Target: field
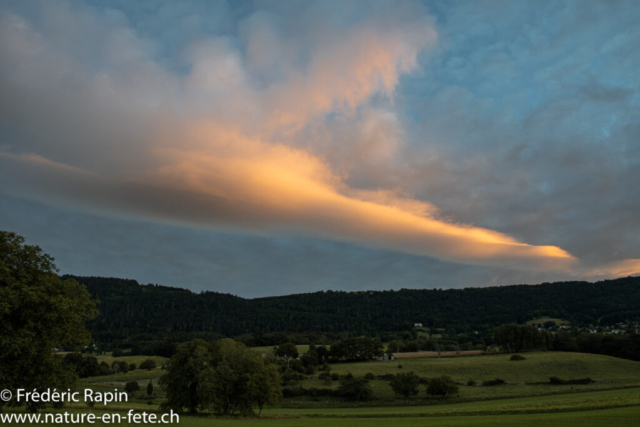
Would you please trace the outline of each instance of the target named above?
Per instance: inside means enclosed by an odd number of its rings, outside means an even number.
[[[335,364],[331,365],[331,373],[345,374],[349,372],[359,378],[370,372],[376,376],[412,371],[425,378],[448,374],[459,384],[460,395],[445,399],[427,396],[422,385],[419,395],[405,399],[394,395],[387,381],[380,379],[370,381],[376,397],[375,401],[360,403],[348,403],[332,397],[293,397],[285,399],[276,407],[264,409],[264,419],[225,419],[182,416],[180,425],[193,426],[207,425],[218,426],[323,426],[330,422],[334,427],[349,426],[423,425],[428,420],[438,426],[481,426],[502,423],[509,425],[578,425],[582,426],[613,425],[620,426],[637,425],[640,417],[640,363],[606,356],[576,353],[548,352],[523,353],[527,360],[513,362],[507,354],[438,358],[418,358],[387,361]],[[141,387],[127,403],[113,403],[107,406],[95,405],[95,413],[107,409],[118,411],[134,408],[140,411],[156,412],[165,394],[157,385],[157,380],[165,372],[160,369],[145,371],[139,369],[126,373],[80,380],[80,386],[100,391],[122,390],[128,381],[138,381]],[[567,380],[589,377],[596,382],[586,385],[551,385],[548,380],[552,375]],[[317,379],[317,374],[300,382],[303,387],[337,388],[339,382],[333,381],[329,384]],[[507,384],[496,386],[466,385],[471,378],[478,384],[496,378],[502,378]],[[129,356],[116,359],[138,364],[144,358]],[[80,412],[88,411],[85,405],[78,404],[64,410]],[[150,380],[155,387],[152,397],[146,396],[146,386]],[[164,359],[158,358],[158,366],[162,366]]]
[[[482,415],[482,413],[439,414],[435,411],[432,415],[412,414],[404,414],[400,416],[385,416],[386,414],[370,414],[363,416],[353,413],[334,415],[328,419],[324,417],[307,417],[299,415],[289,418],[266,416],[262,419],[228,419],[180,416],[179,425],[193,427],[207,426],[220,427],[323,427],[330,423],[334,427],[360,426],[383,427],[391,425],[398,425],[410,427],[428,424],[447,427],[478,426],[493,426],[501,424],[510,426],[537,427],[541,425],[548,426],[603,426],[608,425],[620,427],[637,426],[640,415],[640,407],[637,402],[632,406],[624,406],[607,409],[591,410],[580,408],[564,408],[569,412],[523,413],[504,413],[493,415]],[[484,409],[490,409],[502,402],[490,402]],[[13,422],[9,425],[22,426],[32,424]],[[107,425],[101,422],[93,424],[77,424],[80,425]],[[122,422],[122,426],[139,425]],[[96,415],[102,415],[103,411],[95,410]],[[70,412],[80,412],[80,410],[66,410]],[[127,414],[122,412],[123,417]]]

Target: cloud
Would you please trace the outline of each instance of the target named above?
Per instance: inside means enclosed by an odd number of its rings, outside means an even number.
[[[120,14],[67,3],[43,6],[36,20],[5,10],[0,16],[0,55],[4,58],[0,74],[0,111],[4,117],[0,175],[0,192],[117,216],[255,234],[316,236],[460,263],[540,271],[552,270],[564,273],[581,271],[577,258],[549,241],[531,245],[506,233],[473,224],[473,219],[457,221],[433,204],[398,190],[411,181],[401,174],[396,186],[384,187],[386,171],[395,171],[394,160],[422,150],[407,145],[404,122],[393,108],[401,78],[417,70],[422,52],[434,46],[438,38],[432,19],[418,2],[378,2],[367,8],[355,3],[314,4],[295,7],[295,21],[274,4],[243,17],[232,31],[200,35],[186,43],[180,57],[189,67],[179,72],[156,60],[155,44],[136,34]],[[415,157],[410,178],[432,176],[437,186],[438,170],[445,171],[445,150],[434,150],[440,158],[431,159],[423,154]],[[619,92],[596,90],[599,98],[620,99]],[[444,97],[455,103],[464,91],[452,90]],[[435,166],[433,175],[417,170],[426,164]],[[487,171],[480,161],[469,174]],[[93,34],[89,43],[80,36],[86,32]],[[443,185],[440,192],[445,195],[451,186]]]

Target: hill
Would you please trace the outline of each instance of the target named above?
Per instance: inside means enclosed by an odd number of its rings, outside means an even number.
[[[89,325],[94,338],[101,342],[114,342],[133,335],[146,335],[148,340],[169,338],[176,339],[183,335],[212,334],[218,336],[256,335],[288,331],[293,332],[375,336],[389,331],[410,331],[418,321],[428,328],[444,328],[453,333],[464,333],[476,330],[487,331],[500,324],[511,323],[523,324],[529,320],[544,317],[566,319],[577,325],[610,324],[640,317],[640,277],[632,277],[596,282],[564,282],[480,288],[350,292],[325,291],[276,297],[250,299],[214,292],[194,293],[185,289],[154,285],[142,285],[133,280],[110,278],[65,276],[83,283],[98,302],[100,315]]]

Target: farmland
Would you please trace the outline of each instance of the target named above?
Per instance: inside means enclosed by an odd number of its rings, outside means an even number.
[[[425,417],[437,425],[449,426],[492,425],[500,422],[512,425],[565,425],[570,422],[584,426],[609,424],[618,426],[635,425],[640,414],[640,363],[606,356],[576,353],[548,352],[528,352],[523,361],[510,361],[510,355],[504,354],[461,357],[417,358],[389,361],[331,364],[331,372],[341,375],[350,373],[356,377],[371,373],[378,378],[384,375],[412,371],[425,378],[449,374],[459,385],[459,395],[444,399],[427,396],[422,385],[419,395],[404,399],[394,395],[387,380],[375,379],[370,382],[376,399],[369,402],[344,402],[334,397],[290,397],[265,410],[263,419],[229,419],[182,416],[180,425],[193,426],[205,425],[242,427],[249,426],[323,426],[330,419],[334,426],[373,426],[395,424],[406,426],[423,425]],[[147,397],[144,389],[135,393],[127,404],[115,403],[105,407],[96,405],[94,411],[134,408],[143,411],[158,411],[165,394],[157,385],[157,380],[165,371],[157,369],[149,371],[137,370],[125,373],[80,380],[80,386],[105,391],[123,387],[128,381],[138,381],[142,388],[150,381],[156,386],[152,397]],[[307,388],[337,388],[337,380],[329,384],[318,379],[317,374],[300,381],[300,386]],[[548,380],[552,376],[566,379],[591,378],[594,383],[578,385],[551,385]],[[505,379],[505,385],[483,387],[482,382],[496,378]],[[87,411],[83,405],[74,405],[70,411]],[[130,362],[134,356],[115,358]],[[471,378],[477,385],[466,385]],[[158,366],[162,366],[163,359],[158,358]],[[260,352],[266,348],[253,349]]]

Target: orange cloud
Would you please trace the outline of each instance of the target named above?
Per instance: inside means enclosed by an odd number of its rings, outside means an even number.
[[[576,260],[559,247],[528,245],[502,233],[470,225],[453,223],[436,218],[437,210],[427,203],[400,197],[389,191],[371,192],[351,189],[321,160],[304,151],[279,144],[267,143],[210,123],[191,124],[189,134],[183,136],[183,148],[167,148],[154,150],[160,166],[143,174],[120,179],[104,178],[31,156],[2,155],[2,158],[12,163],[15,188],[21,188],[19,175],[30,174],[30,188],[38,188],[54,198],[71,198],[89,208],[156,218],[163,221],[178,222],[208,227],[224,227],[259,233],[292,232],[354,242],[370,246],[457,262],[531,269],[568,269]],[[206,148],[203,141],[210,141]]]

